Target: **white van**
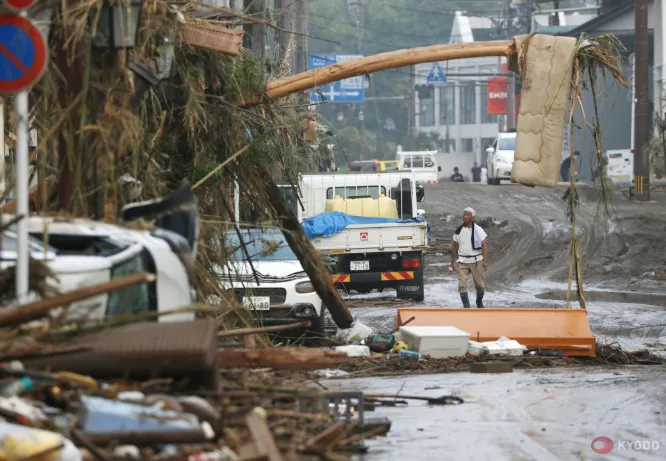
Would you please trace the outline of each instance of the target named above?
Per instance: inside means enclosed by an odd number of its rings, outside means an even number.
[[[614,183],[619,187],[628,187],[632,185],[634,178],[633,164],[634,162],[634,155],[630,149],[623,149],[621,150],[608,150],[606,155],[608,159],[607,176]]]
[[[511,173],[514,161],[516,138],[516,132],[500,132],[492,146],[487,148],[486,152],[487,156],[487,184],[492,185],[499,185],[501,180],[511,180]]]
[[[414,173],[416,177],[416,181],[419,183],[436,184],[438,181],[438,177],[442,167],[437,165],[436,158],[437,151],[403,151],[399,145],[396,158],[399,162],[399,170],[410,171]]]

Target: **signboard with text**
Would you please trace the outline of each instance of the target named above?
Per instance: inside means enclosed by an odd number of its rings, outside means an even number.
[[[310,100],[311,104],[320,103],[325,101],[332,103],[359,103],[364,101],[364,75],[359,76],[346,79],[319,86],[311,90],[310,95]],[[309,68],[310,70],[363,57],[359,55],[327,55],[311,55],[309,58]]]

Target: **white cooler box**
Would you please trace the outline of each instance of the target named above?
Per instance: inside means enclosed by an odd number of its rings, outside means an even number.
[[[468,348],[470,334],[452,326],[405,326],[400,328],[400,335],[402,340],[409,346],[409,350],[417,351],[422,355],[427,355],[433,358],[458,357],[466,355]]]

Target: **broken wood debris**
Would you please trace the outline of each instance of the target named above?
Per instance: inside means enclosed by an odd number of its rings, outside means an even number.
[[[271,368],[285,370],[312,370],[329,368],[335,366],[348,358],[346,352],[301,348],[273,347],[275,348],[255,349],[226,348],[218,350],[219,364],[220,368],[228,369],[237,368]]]

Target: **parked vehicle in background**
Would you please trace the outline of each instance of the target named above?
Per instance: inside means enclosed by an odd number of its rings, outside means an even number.
[[[622,188],[629,187],[633,184],[634,178],[633,164],[634,160],[634,153],[629,149],[624,149],[620,150],[608,150],[606,153],[608,160],[607,173],[607,177],[613,181],[617,186]]]
[[[228,257],[228,265],[219,271],[219,282],[222,289],[232,291],[239,304],[253,313],[257,323],[264,325],[282,325],[310,319],[311,326],[307,331],[309,337],[321,337],[324,333],[324,306],[298,259],[290,247],[279,229],[245,229],[241,231],[242,245],[236,231],[229,231],[224,237],[224,243]]]
[[[436,158],[437,151],[402,151],[400,146],[398,146],[397,159],[399,162],[399,170],[410,171],[416,174],[416,179],[417,183],[428,184],[437,184],[441,167],[437,165]]]
[[[486,152],[487,156],[486,162],[487,168],[487,184],[492,185],[499,185],[501,180],[510,180],[514,160],[516,137],[516,132],[502,132],[499,133],[492,146],[487,148]]]
[[[196,293],[192,275],[189,270],[195,260],[199,235],[198,208],[194,194],[187,184],[162,199],[131,204],[123,208],[121,215],[125,222],[141,218],[155,221],[157,228],[137,230],[114,224],[82,219],[69,219],[39,216],[26,217],[30,239],[29,246],[31,257],[46,263],[59,279],[53,283],[60,292],[68,292],[136,273],[148,272],[156,274],[155,282],[136,285],[120,290],[72,303],[67,312],[68,319],[85,319],[96,321],[120,315],[132,315],[147,312],[164,312],[186,307],[196,301]],[[11,227],[2,233],[0,268],[5,269],[16,264],[16,233]],[[161,322],[194,320],[193,312],[159,316]],[[4,214],[1,223],[10,223],[14,216]]]

